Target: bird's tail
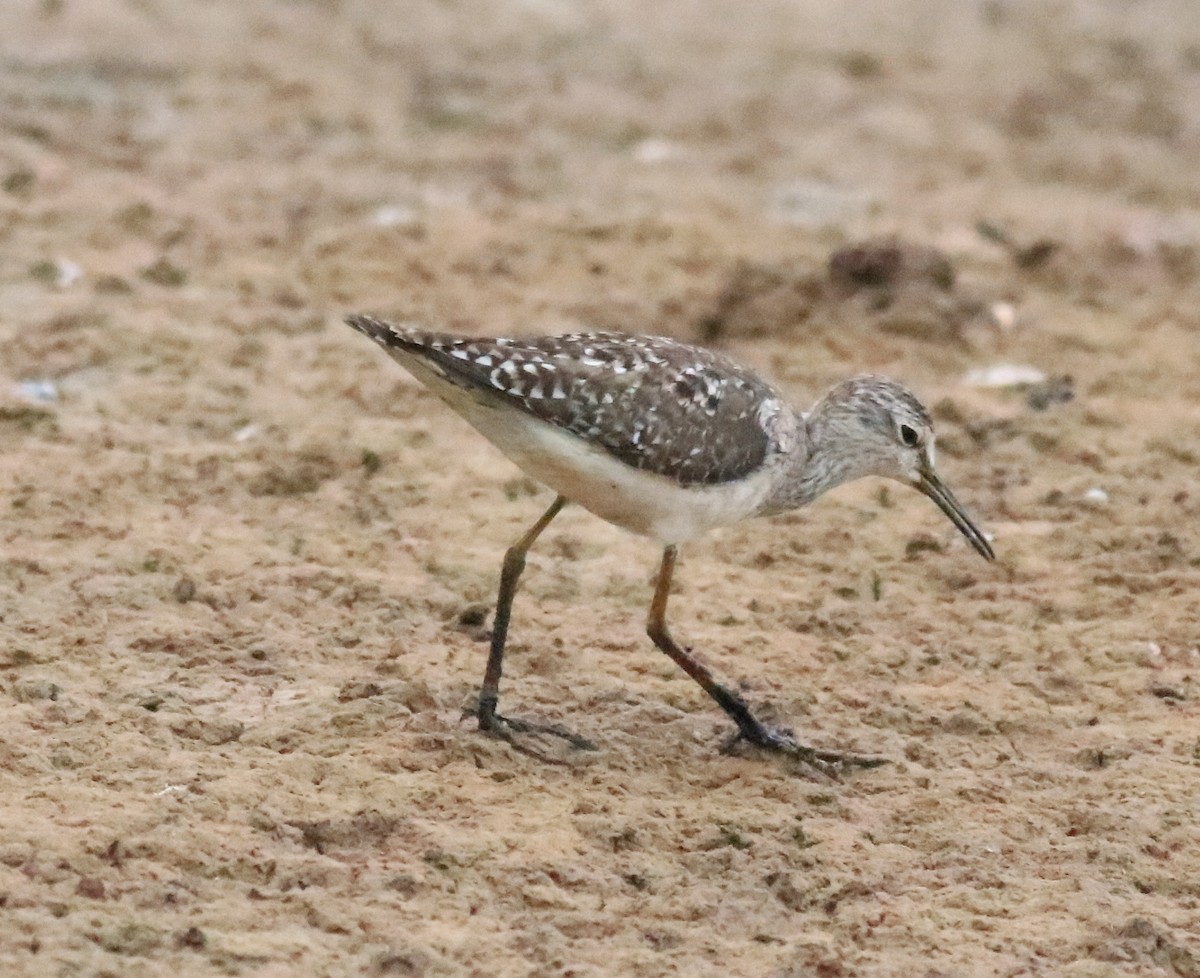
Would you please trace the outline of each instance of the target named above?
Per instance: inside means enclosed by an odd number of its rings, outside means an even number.
[[[440,335],[409,324],[397,324],[366,315],[356,314],[345,318],[347,324],[375,341],[386,349],[398,349],[416,352],[435,346],[440,339]]]

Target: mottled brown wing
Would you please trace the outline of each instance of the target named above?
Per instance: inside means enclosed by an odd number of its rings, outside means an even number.
[[[455,383],[480,391],[595,444],[632,467],[666,476],[684,484],[712,485],[739,479],[762,465],[774,448],[763,423],[783,406],[779,394],[764,381],[719,354],[667,339],[607,333],[587,333],[524,339],[468,339],[392,326],[357,316],[350,324],[383,344],[421,355]]]

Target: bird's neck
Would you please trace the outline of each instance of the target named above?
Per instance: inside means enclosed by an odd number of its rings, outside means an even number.
[[[782,512],[807,505],[829,490],[868,474],[864,469],[862,457],[839,450],[841,439],[837,436],[836,425],[826,425],[822,416],[815,412],[806,419],[801,420],[804,450],[795,452],[788,460],[788,478],[782,480],[764,508],[765,512]]]

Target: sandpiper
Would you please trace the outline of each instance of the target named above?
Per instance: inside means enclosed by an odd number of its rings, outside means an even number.
[[[480,730],[499,733],[536,730],[571,737],[558,728],[536,726],[497,714],[502,662],[514,594],[529,548],[569,501],[618,526],[658,540],[665,545],[646,627],[649,637],[720,705],[736,724],[741,739],[823,768],[855,759],[802,746],[792,736],[759,722],[744,701],[671,637],[666,621],[667,600],[679,545],[721,525],[802,507],[841,483],[875,474],[911,485],[930,497],[985,559],[994,559],[991,545],[935,471],[934,434],[929,413],[905,386],[884,377],[858,376],[835,385],[808,413],[792,408],[771,384],[720,354],[670,339],[598,332],[527,338],[466,338],[355,315],[346,322],[375,341],[528,474],[558,494],[547,510],[504,555],[488,662],[476,710]]]

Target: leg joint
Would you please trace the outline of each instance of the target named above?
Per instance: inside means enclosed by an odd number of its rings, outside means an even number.
[[[502,565],[502,573],[506,576],[511,577],[519,575],[523,572],[526,564],[526,550],[518,545],[514,545],[506,551]]]

